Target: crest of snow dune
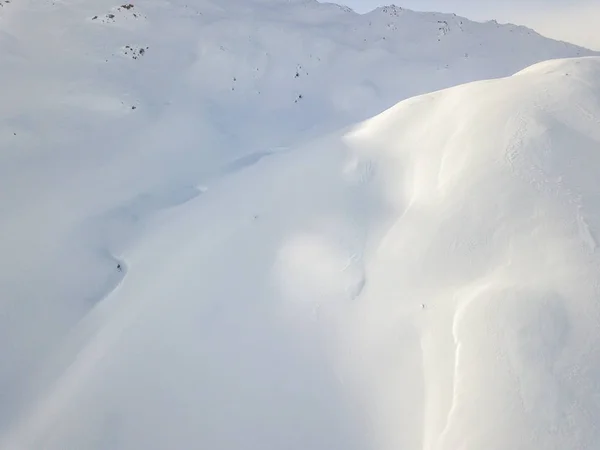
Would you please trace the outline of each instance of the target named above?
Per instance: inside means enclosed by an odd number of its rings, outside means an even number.
[[[463,449],[483,448],[593,448],[598,437],[593,424],[600,414],[597,404],[588,402],[600,365],[595,349],[600,338],[597,325],[598,268],[597,241],[600,224],[596,203],[595,165],[600,164],[600,85],[600,59],[544,62],[506,80],[478,83],[404,102],[362,126],[348,136],[348,145],[370,159],[384,158],[387,170],[402,173],[404,189],[398,190],[396,180],[381,192],[395,206],[396,214],[379,245],[366,276],[364,303],[355,310],[350,333],[359,342],[369,335],[372,340],[364,350],[367,359],[356,370],[368,372],[372,384],[368,395],[380,394],[374,408],[381,413],[382,423],[407,416],[407,431],[413,421],[402,400],[420,388],[422,426],[413,436],[382,426],[391,448]],[[391,335],[403,336],[418,349],[411,360],[391,340]],[[382,376],[393,381],[386,388],[381,385]],[[391,386],[396,386],[395,398],[390,397]]]

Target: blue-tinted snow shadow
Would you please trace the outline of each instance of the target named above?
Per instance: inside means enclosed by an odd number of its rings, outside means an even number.
[[[94,362],[94,379],[57,420],[68,429],[55,442],[98,450],[188,448],[285,450],[375,450],[360,402],[342,383],[323,335],[323,325],[306,315],[286,316],[281,291],[270,268],[276,263],[280,249],[302,226],[288,228],[288,222],[279,223],[275,215],[276,229],[262,227],[262,219],[245,221],[239,216],[241,226],[227,240],[212,248],[199,247],[195,252],[189,250],[195,242],[192,235],[183,253],[157,255],[165,270],[152,279],[153,286],[142,286],[136,291],[141,299],[121,298],[124,302],[134,301],[141,305],[138,318],[106,360]],[[231,171],[250,167],[267,154],[261,154],[241,159],[228,166]],[[231,211],[245,202],[241,197],[236,204],[225,203],[222,207]],[[86,432],[85,436],[67,424],[77,422]],[[193,211],[201,202],[190,202],[182,207]],[[95,356],[91,354],[79,357],[84,361]],[[262,204],[264,196],[250,200]]]

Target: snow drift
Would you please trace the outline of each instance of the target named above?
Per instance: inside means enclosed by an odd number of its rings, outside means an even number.
[[[0,307],[0,449],[258,448],[435,449],[468,448],[589,448],[596,437],[595,280],[597,217],[594,211],[598,109],[597,60],[592,58],[545,63],[509,79],[482,82],[412,99],[361,125],[317,139],[317,135],[371,116],[401,99],[477,79],[507,76],[543,59],[593,54],[587,50],[545,39],[522,27],[474,23],[452,15],[422,14],[391,7],[362,16],[336,6],[309,1],[156,1],[119,5],[106,1],[2,2],[0,44],[4,95],[0,110],[0,231],[2,303]]]
[[[409,99],[365,123],[284,154],[273,155],[204,187],[202,194],[154,217],[127,256],[128,271],[121,285],[82,321],[39,379],[37,396],[8,435],[3,448],[253,448],[508,449],[592,449],[599,438],[596,424],[600,418],[596,381],[600,376],[597,236],[600,228],[598,171],[600,167],[600,58],[587,58],[544,62],[505,79],[479,82]]]

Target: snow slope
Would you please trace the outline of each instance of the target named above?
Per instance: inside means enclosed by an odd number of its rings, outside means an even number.
[[[462,220],[484,200],[469,200],[466,189],[438,210],[428,170],[435,170],[437,153],[451,145],[458,156],[444,157],[445,187],[478,160],[460,152],[476,145],[505,148],[497,133],[511,137],[510,159],[524,179],[547,185],[536,177],[536,164],[555,164],[552,150],[597,137],[595,98],[593,73],[595,60],[584,60],[543,96],[540,90],[546,77],[534,74],[457,89],[455,103],[434,99],[454,94],[436,94],[401,104],[399,113],[387,113],[341,139],[338,132],[318,140],[314,136],[367,117],[401,99],[475,79],[505,76],[543,59],[592,54],[583,49],[547,40],[524,28],[473,23],[457,17],[384,8],[363,17],[336,6],[307,1],[150,1],[129,6],[107,1],[5,1],[0,11],[0,81],[5,89],[0,111],[0,231],[2,303],[0,309],[0,449],[251,448],[391,448],[398,443],[432,449],[446,427],[442,444],[451,449],[455,434],[471,429],[460,422],[445,426],[450,404],[462,411],[451,418],[470,417],[461,401],[453,401],[444,377],[456,360],[449,322],[463,298],[442,303],[448,310],[432,309],[436,295],[471,286],[474,271],[494,267],[505,257],[492,243],[493,219]],[[571,123],[552,109],[556,103],[588,127],[540,149],[534,165],[521,162],[529,147],[530,128],[534,100],[568,132]],[[519,421],[522,439],[550,430],[566,439],[577,429],[582,440],[594,438],[584,420],[594,421],[593,404],[579,405],[557,397],[557,405],[575,405],[566,429]],[[519,186],[505,190],[523,203],[500,196],[491,207],[499,224],[514,207],[518,226],[509,221],[503,237],[527,231],[527,198]],[[590,246],[594,245],[594,217],[580,192],[562,175],[579,215],[571,221]],[[575,386],[566,396],[580,402],[594,378],[593,356],[570,353],[579,366],[569,376]],[[581,184],[594,165],[583,157],[572,160],[560,153]],[[519,404],[490,387],[489,399],[500,402],[489,416]],[[567,310],[566,322],[582,333],[588,328]],[[423,320],[430,317],[443,330],[429,337]],[[493,83],[522,86],[513,97]],[[573,262],[573,271],[589,286],[591,278]],[[583,298],[581,309],[589,322],[594,317]],[[518,392],[506,376],[507,392]]]
[[[3,448],[87,449],[242,448],[468,449],[593,449],[600,438],[596,424],[600,418],[597,381],[600,377],[599,233],[600,57],[543,62],[506,79],[478,82],[406,100],[373,119],[284,154],[273,155],[230,176],[215,180],[204,193],[176,208],[156,214],[127,255],[128,272],[121,285],[79,323],[38,381],[38,396],[20,420],[6,434]]]

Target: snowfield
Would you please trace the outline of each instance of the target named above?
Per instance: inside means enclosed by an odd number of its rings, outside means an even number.
[[[2,4],[0,11],[0,79],[4,94],[0,109],[0,287],[0,450],[331,449],[360,450],[594,450],[600,440],[600,273],[598,247],[600,227],[600,57],[587,50],[544,38],[521,26],[476,23],[451,15],[413,12],[390,6],[362,16],[336,5],[299,0],[148,1],[119,5],[108,2],[22,0]]]

